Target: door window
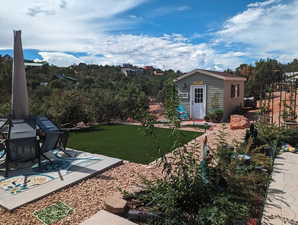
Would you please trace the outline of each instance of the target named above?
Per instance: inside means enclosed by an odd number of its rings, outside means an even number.
[[[195,96],[194,101],[196,103],[203,103],[203,88],[195,88],[194,91],[195,89],[195,94],[194,98]]]

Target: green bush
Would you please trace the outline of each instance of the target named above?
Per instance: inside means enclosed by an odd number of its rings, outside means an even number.
[[[284,129],[281,131],[281,135],[280,140],[281,142],[291,144],[293,146],[298,147],[298,129]]]
[[[245,142],[231,146],[227,144],[226,139],[225,129],[220,131],[217,138],[218,142],[217,148],[212,150],[214,154],[210,155],[204,150],[204,160],[202,161],[196,157],[197,148],[190,150],[184,146],[177,149],[181,137],[177,133],[174,127],[172,133],[177,141],[173,147],[174,150],[170,157],[163,156],[162,164],[165,177],[159,179],[154,181],[145,181],[144,191],[126,197],[134,202],[138,202],[139,206],[146,211],[155,212],[157,216],[153,219],[146,222],[152,225],[223,225],[233,225],[246,224],[249,218],[261,218],[268,185],[270,181],[270,174],[272,171],[272,160],[275,155],[269,155],[259,149],[273,148],[292,132],[286,131],[287,135],[280,133],[281,129],[267,124],[257,124],[259,134],[248,135]],[[244,155],[248,156],[249,160],[241,158]]]
[[[158,217],[148,223],[154,225],[174,225],[178,224],[207,225],[229,225],[244,224],[250,218],[260,218],[262,213],[262,204],[264,201],[268,182],[270,178],[268,175],[271,171],[272,166],[270,157],[258,152],[258,146],[253,145],[252,139],[245,143],[235,146],[229,146],[225,141],[226,139],[224,130],[219,133],[218,140],[218,145],[213,156],[207,157],[203,163],[193,155],[192,151],[188,151],[184,148],[174,151],[172,157],[168,159],[164,158],[163,164],[166,177],[153,181],[146,181],[145,189],[143,192],[127,197],[136,200],[141,203],[141,207],[154,212],[158,212]],[[246,154],[252,156],[249,163],[238,158],[237,155]],[[257,169],[257,168],[264,168],[263,172]],[[177,142],[179,142],[179,136],[177,136]]]
[[[256,127],[257,127],[258,132],[257,143],[259,145],[266,144],[271,146],[275,144],[276,143],[280,147],[283,143],[287,143],[298,147],[298,130],[294,129],[279,127],[275,125],[261,123],[257,123]]]
[[[207,114],[204,119],[207,121],[213,122],[216,123],[221,122],[223,118],[224,111],[221,109],[217,109],[215,110],[207,113]]]

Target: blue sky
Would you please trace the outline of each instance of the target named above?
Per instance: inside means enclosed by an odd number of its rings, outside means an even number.
[[[0,8],[0,20],[6,22],[0,24],[0,54],[11,54],[13,29],[21,29],[23,33],[23,45],[26,59],[45,60],[52,64],[60,66],[67,66],[79,62],[116,65],[124,63],[130,63],[141,66],[150,65],[164,69],[170,69],[180,70],[185,72],[197,68],[220,70],[237,67],[242,63],[253,63],[256,59],[271,57],[287,63],[298,56],[297,28],[298,20],[298,0],[207,0],[174,0],[170,1],[152,0],[101,0],[99,4],[98,0],[27,0],[24,7],[19,6],[20,0],[11,0]]]

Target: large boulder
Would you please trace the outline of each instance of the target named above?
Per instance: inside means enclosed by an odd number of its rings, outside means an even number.
[[[249,120],[244,116],[242,115],[231,115],[230,118],[230,128],[233,129],[242,129],[249,128],[250,124]]]
[[[106,210],[112,213],[117,214],[122,214],[126,211],[127,205],[127,201],[123,199],[123,195],[119,192],[115,192],[110,195],[107,196],[104,202],[104,206]]]

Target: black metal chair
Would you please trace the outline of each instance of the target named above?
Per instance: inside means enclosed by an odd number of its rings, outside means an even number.
[[[8,130],[7,126],[9,122],[9,121],[10,120],[1,118],[0,121],[0,138],[5,139],[6,139],[6,137],[5,133],[7,134],[6,130],[7,131]]]
[[[71,155],[70,154],[66,152],[66,148],[68,137],[68,133],[65,132],[60,130],[59,129],[54,123],[47,118],[45,117],[37,117],[36,120],[37,124],[42,131],[45,135],[43,139],[43,143],[41,143],[41,147],[39,151],[39,163],[40,161],[40,157],[42,156],[51,161],[45,154],[46,152],[51,151],[55,149],[58,149],[62,151],[67,155],[71,157]]]
[[[66,149],[68,141],[69,135],[69,134],[67,131],[63,131],[59,138],[57,145],[57,148],[65,153],[67,156],[72,157],[72,155],[67,152]]]
[[[5,140],[1,140],[0,143],[0,159],[1,159],[6,155]]]
[[[55,132],[51,132],[47,133],[45,138],[43,142],[44,143],[40,143],[39,141],[38,157],[39,163],[39,167],[41,164],[41,156],[42,156],[49,161],[52,162],[45,154],[45,153],[53,150],[56,149],[57,144],[62,133],[62,132],[57,131]]]

